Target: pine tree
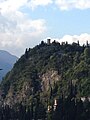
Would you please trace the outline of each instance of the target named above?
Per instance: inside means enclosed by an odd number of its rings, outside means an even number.
[[[25,56],[26,60],[28,57],[28,49],[26,47]]]

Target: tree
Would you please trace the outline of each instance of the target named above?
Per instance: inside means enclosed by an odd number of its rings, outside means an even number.
[[[84,54],[86,58],[90,58],[90,48],[85,48],[84,53]]]
[[[25,56],[27,60],[28,57],[28,49],[26,47]]]

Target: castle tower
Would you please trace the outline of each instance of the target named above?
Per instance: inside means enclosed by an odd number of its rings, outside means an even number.
[[[50,45],[51,41],[51,39],[47,39],[47,44]]]

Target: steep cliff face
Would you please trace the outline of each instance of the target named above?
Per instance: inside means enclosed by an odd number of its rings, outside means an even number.
[[[89,85],[90,81],[90,57],[88,53],[90,52],[89,47],[80,46],[76,44],[75,43],[71,45],[67,44],[61,45],[59,43],[55,42],[49,44],[49,45],[43,42],[39,45],[38,45],[32,49],[26,50],[24,55],[18,60],[11,71],[9,72],[1,83],[0,88],[0,93],[1,97],[5,103],[10,104],[21,103],[19,102],[27,103],[29,104],[33,97],[38,96],[40,96],[40,99],[47,99],[51,97],[49,96],[53,96],[50,98],[60,97],[63,93],[63,97],[69,95],[70,91],[71,81],[74,81],[72,84],[73,91],[71,92],[77,95],[75,96],[89,96],[90,94],[90,89]],[[73,83],[76,83],[75,86]]]
[[[51,86],[53,89],[54,84],[62,78],[60,77],[62,76],[58,75],[58,71],[51,70],[49,71],[48,71],[44,74],[42,75],[41,80],[41,85],[42,91],[48,91]]]

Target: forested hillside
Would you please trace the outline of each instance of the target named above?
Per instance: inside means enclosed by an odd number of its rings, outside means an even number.
[[[24,112],[28,111],[30,116],[28,117],[28,112],[25,116],[29,119],[26,120],[32,120],[33,118],[37,120],[39,119],[43,120],[46,118],[49,120],[60,120],[58,119],[67,120],[89,120],[89,116],[87,116],[88,112],[89,112],[90,112],[90,107],[84,106],[83,105],[83,101],[82,103],[81,98],[86,98],[85,100],[87,101],[85,105],[90,105],[89,99],[90,95],[90,47],[88,43],[88,41],[86,45],[81,46],[79,45],[79,41],[76,43],[68,44],[67,42],[65,43],[61,43],[61,44],[55,41],[54,40],[51,44],[49,40],[48,43],[44,43],[42,40],[41,44],[38,45],[33,48],[26,49],[25,53],[16,63],[13,68],[5,77],[2,82],[0,86],[0,92],[1,98],[5,105],[14,106],[15,113],[16,112],[18,112],[15,107],[19,105],[18,110],[22,109],[19,107],[22,107]],[[81,109],[81,113],[79,117],[77,111],[80,112]],[[75,112],[76,108],[77,109],[76,113]],[[27,118],[23,118],[23,120],[24,120]],[[64,109],[63,107],[65,107],[65,111]],[[87,108],[87,112],[85,112]],[[0,103],[3,104],[3,102]],[[54,109],[54,111],[51,110]]]

